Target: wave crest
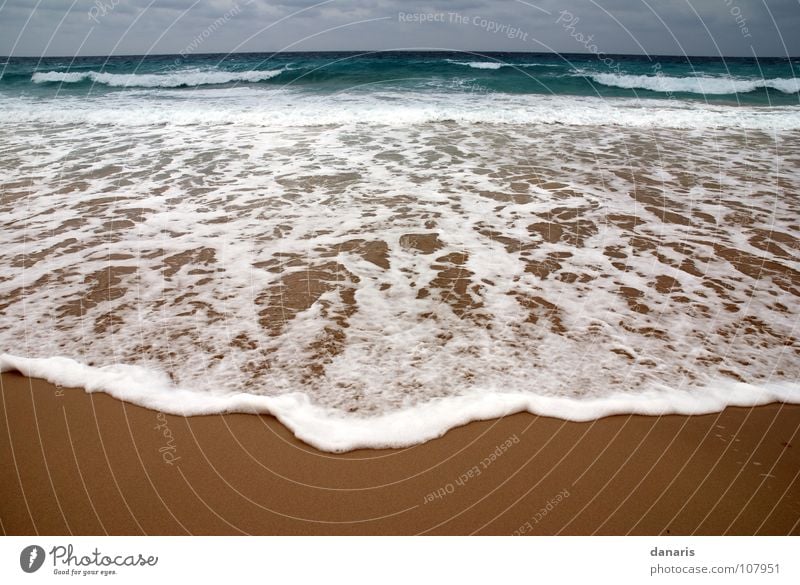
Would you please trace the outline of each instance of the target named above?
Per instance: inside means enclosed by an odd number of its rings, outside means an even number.
[[[383,125],[397,127],[451,121],[461,124],[481,123],[522,125],[551,124],[574,126],[608,126],[650,128],[730,128],[773,131],[795,131],[800,129],[800,111],[794,106],[734,108],[707,104],[700,108],[679,101],[606,99],[560,96],[519,96],[468,94],[456,96],[450,93],[430,93],[423,97],[389,93],[379,97],[346,95],[317,97],[279,90],[256,91],[251,86],[225,89],[205,90],[199,88],[176,99],[156,104],[141,100],[137,91],[113,99],[88,100],[84,98],[60,97],[55,101],[25,103],[15,99],[0,99],[0,123],[44,123],[107,124],[124,126],[241,124],[250,127],[297,127],[335,125]]]
[[[458,61],[447,59],[448,63],[471,67],[477,69],[496,70],[502,67],[508,64],[497,62],[485,62],[487,61],[468,62]]]
[[[186,87],[193,87],[205,85],[218,85],[236,82],[245,82],[252,83],[267,80],[275,77],[285,70],[251,71],[182,71],[170,73],[138,74],[117,74],[91,71],[87,72],[60,72],[56,71],[42,72],[35,72],[30,80],[34,83],[78,83],[84,81],[89,81],[113,87],[169,88]]]
[[[740,79],[728,77],[711,77],[707,76],[689,77],[676,77],[661,75],[632,75],[609,73],[601,73],[589,76],[593,81],[602,85],[627,89],[641,89],[658,92],[673,93],[692,93],[708,95],[721,95],[752,92],[764,88],[770,88],[789,94],[800,92],[800,78],[744,79]]]

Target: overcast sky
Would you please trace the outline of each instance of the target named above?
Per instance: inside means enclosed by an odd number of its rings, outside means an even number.
[[[488,51],[538,51],[753,56],[800,56],[800,0],[450,0],[434,3],[421,0],[329,0],[321,2],[297,0],[0,0],[0,56],[145,54],[328,50],[430,49]]]

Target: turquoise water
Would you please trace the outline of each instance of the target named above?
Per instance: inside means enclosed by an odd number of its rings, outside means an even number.
[[[153,89],[222,88],[245,85],[252,88],[290,88],[304,92],[354,92],[359,94],[381,91],[530,94],[694,100],[755,105],[795,105],[800,103],[800,64],[795,60],[774,57],[769,59],[645,56],[518,53],[395,52],[377,53],[303,53],[122,57],[36,58],[0,58],[0,95],[7,97],[99,94],[145,88]]]

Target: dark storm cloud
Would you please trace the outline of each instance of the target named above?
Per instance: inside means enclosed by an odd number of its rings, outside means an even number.
[[[366,50],[412,48],[465,50],[538,51],[710,55],[799,55],[800,49],[800,0],[455,0],[432,2],[425,0],[331,0],[327,1],[297,0],[46,0],[0,0],[0,55],[142,54],[192,52],[304,50]]]

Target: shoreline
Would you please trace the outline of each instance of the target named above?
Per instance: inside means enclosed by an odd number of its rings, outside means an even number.
[[[547,396],[515,392],[497,393],[487,392],[445,397],[364,418],[343,416],[343,412],[318,406],[305,394],[260,395],[241,392],[224,395],[192,391],[174,386],[165,375],[136,366],[94,367],[63,357],[41,358],[24,358],[0,353],[0,372],[14,372],[59,386],[72,386],[90,393],[103,392],[113,397],[151,410],[182,417],[242,414],[273,416],[296,437],[313,448],[327,453],[342,453],[360,449],[396,449],[412,447],[441,437],[454,428],[476,421],[490,420],[522,413],[574,422],[590,422],[610,416],[627,415],[661,416],[674,415],[692,416],[718,413],[728,407],[751,407],[774,403],[800,404],[797,385],[789,382],[770,383],[759,386],[728,380],[718,380],[716,384],[684,391],[621,393],[598,397]]]
[[[403,449],[359,450],[338,454],[319,451],[302,442],[272,416],[245,414],[208,415],[187,418],[155,412],[102,394],[59,387],[12,372],[0,374],[3,408],[0,448],[3,477],[0,517],[3,534],[665,534],[800,535],[800,405],[778,403],[755,407],[730,407],[717,414],[686,416],[617,415],[586,422],[571,422],[524,413],[462,425],[431,441]]]

